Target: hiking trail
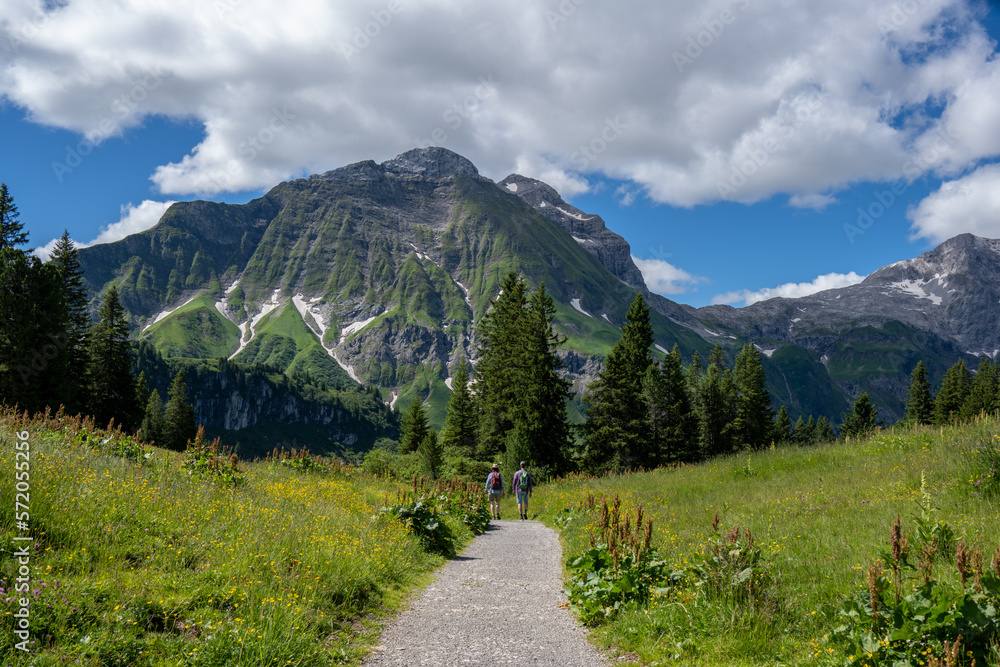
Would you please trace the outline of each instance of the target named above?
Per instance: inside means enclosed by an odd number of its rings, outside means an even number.
[[[441,568],[427,587],[409,606],[383,629],[379,644],[364,663],[364,667],[376,667],[433,665],[440,666],[520,663],[582,667],[603,667],[609,664],[587,640],[585,631],[567,607],[562,578],[562,550],[556,532],[537,521],[502,520],[492,522],[489,530],[476,538],[462,553]]]

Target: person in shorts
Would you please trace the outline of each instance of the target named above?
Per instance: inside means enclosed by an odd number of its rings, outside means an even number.
[[[486,490],[489,497],[491,509],[491,517],[496,520],[500,520],[500,500],[503,493],[503,481],[502,474],[500,473],[498,464],[493,464],[492,469],[487,478],[486,483]]]
[[[528,512],[528,502],[533,490],[533,480],[530,474],[526,469],[526,461],[520,461],[520,469],[515,474],[513,480],[513,487],[515,491],[519,511],[521,520],[526,520]]]

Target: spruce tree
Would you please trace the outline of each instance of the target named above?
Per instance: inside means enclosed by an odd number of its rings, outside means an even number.
[[[911,373],[911,377],[904,415],[904,420],[917,424],[925,425],[933,423],[934,404],[931,392],[931,386],[927,376],[927,371],[923,361],[919,361]]]
[[[530,297],[525,314],[524,337],[521,348],[523,376],[520,385],[519,401],[512,408],[513,421],[526,424],[532,464],[550,474],[560,474],[568,470],[568,451],[571,439],[566,406],[571,397],[571,382],[558,374],[565,364],[557,355],[557,347],[566,340],[556,334],[553,326],[555,306],[543,283]]]
[[[194,439],[197,432],[197,425],[193,408],[189,399],[187,387],[183,371],[178,371],[169,390],[169,399],[164,410],[162,434],[162,446],[177,451],[182,451],[186,449],[188,441]]]
[[[19,221],[19,213],[17,207],[8,191],[6,183],[0,183],[0,249],[9,248],[26,245],[28,241],[28,233],[23,230],[23,225]]]
[[[699,385],[698,393],[699,441],[704,457],[711,457],[731,453],[734,449],[734,439],[733,426],[736,416],[735,389],[731,371],[719,363],[718,355],[713,355],[717,359],[710,364]]]
[[[141,426],[141,432],[143,440],[152,443],[161,444],[163,437],[163,432],[165,421],[164,405],[157,390],[153,389],[146,404],[145,413]]]
[[[836,438],[836,434],[828,418],[824,416],[820,416],[816,421],[814,436],[814,441],[820,443],[833,442]]]
[[[698,397],[698,389],[702,378],[704,374],[704,370],[699,352],[695,350],[692,356],[692,360],[688,367],[686,378],[688,389],[688,394],[696,404]]]
[[[772,438],[774,414],[771,404],[771,398],[766,386],[766,379],[757,348],[751,343],[747,343],[736,357],[733,373],[736,393],[736,416],[733,426],[736,445],[757,449],[761,449],[770,443]]]
[[[428,433],[428,424],[421,399],[417,395],[411,404],[407,412],[402,418],[401,430],[402,429],[399,451],[402,455],[417,451],[421,442],[425,439]]]
[[[84,410],[89,379],[90,362],[89,337],[93,324],[87,308],[87,292],[83,283],[83,273],[78,257],[78,251],[66,230],[51,253],[50,263],[58,273],[62,286],[62,291],[68,318],[66,342],[68,356],[67,363],[67,371],[72,384],[66,403],[67,412],[74,414]],[[140,405],[144,405],[148,395],[142,394]]]
[[[443,462],[443,447],[434,429],[430,428],[418,445],[417,450],[422,474],[432,479],[439,479]]]
[[[116,289],[113,285],[105,294],[101,305],[99,323],[94,327],[90,348],[91,372],[90,411],[98,425],[106,425],[113,419],[126,430],[133,430],[138,426],[137,417],[140,413],[136,400],[136,381],[132,371],[132,344],[127,320]]]
[[[791,429],[792,425],[786,407],[782,405],[779,410],[774,422],[772,438],[775,442],[780,443],[789,442],[791,437]]]
[[[585,400],[589,405],[587,412],[588,419],[585,425],[584,464],[589,470],[597,472],[655,465],[655,453],[651,451],[651,436],[646,404],[642,394],[642,382],[653,359],[649,349],[652,344],[652,329],[649,319],[649,309],[641,295],[637,294],[626,315],[626,319],[621,327],[622,335],[609,354],[597,379],[589,387]]]
[[[976,372],[970,384],[969,391],[961,407],[959,416],[964,420],[968,420],[983,414],[989,414],[993,412],[998,393],[998,366],[988,358],[984,356],[980,361]]]
[[[878,417],[876,408],[870,401],[867,392],[862,392],[854,403],[850,412],[845,414],[840,429],[840,437],[861,437],[873,431],[882,425],[882,421]]]
[[[971,384],[971,377],[964,360],[960,359],[946,373],[941,386],[936,395],[934,406],[934,425],[946,425],[959,418],[962,407],[968,395]]]
[[[531,455],[529,430],[527,424],[518,421],[506,435],[502,471],[507,484],[511,484],[515,473],[519,468],[520,461],[526,461],[529,468],[534,465]]]
[[[673,350],[665,356],[662,366],[653,363],[647,369],[643,384],[643,397],[646,403],[652,444],[650,451],[657,455],[656,464],[680,462],[693,462],[699,460],[700,454],[697,444],[697,418],[693,411],[688,393],[679,347],[675,344]]]
[[[519,403],[524,357],[521,353],[521,343],[524,339],[526,290],[523,280],[510,271],[502,282],[500,294],[494,302],[491,309],[481,320],[477,332],[480,359],[476,366],[476,399],[478,420],[477,457],[484,459],[492,458],[504,451],[507,433],[513,426],[512,408]]]
[[[460,359],[452,381],[452,395],[449,403],[445,428],[442,433],[442,447],[453,449],[465,456],[472,457],[475,452],[475,442],[477,422],[473,397],[469,389],[468,363],[464,357]]]

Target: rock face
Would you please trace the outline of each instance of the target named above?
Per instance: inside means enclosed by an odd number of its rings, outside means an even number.
[[[528,203],[544,216],[565,230],[585,249],[594,256],[617,277],[635,290],[648,293],[642,274],[632,260],[629,245],[624,238],[608,229],[603,219],[598,215],[589,215],[566,203],[552,187],[543,182],[513,173],[501,181],[499,185]]]

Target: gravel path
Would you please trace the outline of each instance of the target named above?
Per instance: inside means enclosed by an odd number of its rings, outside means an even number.
[[[433,665],[438,666],[522,663],[582,667],[600,667],[608,664],[585,638],[585,633],[569,610],[559,606],[567,601],[562,589],[562,552],[556,532],[537,521],[501,521],[492,521],[490,530],[475,539],[463,553],[440,569],[434,580],[403,614],[383,630],[380,644],[364,665],[370,667]]]

